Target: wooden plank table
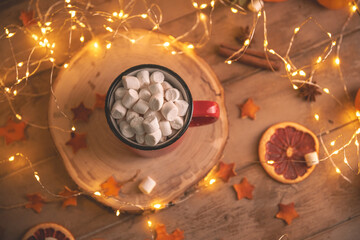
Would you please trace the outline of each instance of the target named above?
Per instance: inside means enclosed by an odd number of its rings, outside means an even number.
[[[359,126],[358,121],[344,126],[356,118],[351,104],[360,85],[360,49],[357,44],[360,38],[359,16],[354,16],[345,33],[341,54],[341,65],[351,100],[346,97],[338,73],[331,60],[325,63],[316,75],[317,82],[331,91],[344,105],[339,105],[325,93],[314,103],[308,103],[299,98],[287,79],[282,77],[283,71],[275,73],[236,63],[230,65],[224,64],[224,59],[216,54],[216,46],[223,42],[236,44],[234,37],[240,26],[250,25],[253,17],[233,14],[228,7],[218,6],[214,13],[213,28],[210,40],[205,46],[195,50],[211,66],[223,85],[229,122],[229,138],[225,148],[223,161],[227,163],[235,162],[237,176],[230,179],[228,183],[218,182],[210,187],[200,191],[186,201],[151,215],[121,215],[117,218],[113,211],[89,197],[78,197],[78,206],[61,209],[60,202],[45,204],[41,213],[37,214],[23,207],[8,209],[0,209],[0,239],[20,239],[29,228],[43,222],[55,222],[68,228],[77,239],[142,239],[151,238],[146,224],[148,217],[155,223],[164,223],[169,233],[178,228],[185,231],[185,239],[209,239],[213,240],[248,239],[278,239],[285,233],[289,239],[357,239],[360,234],[359,222],[360,210],[360,178],[343,163],[343,152],[333,158],[341,170],[353,183],[348,183],[339,175],[329,161],[321,162],[307,180],[293,185],[280,184],[269,177],[258,162],[257,147],[262,133],[273,124],[284,121],[295,121],[306,126],[317,134],[329,131],[323,138],[327,147],[331,150],[330,141],[337,139],[336,148],[345,143]],[[318,5],[315,1],[301,0],[290,0],[280,3],[265,3],[268,20],[269,46],[283,55],[295,28],[312,15],[332,36],[338,36],[347,17],[348,10],[328,10]],[[0,139],[0,158],[4,159],[19,151],[30,158],[43,183],[54,192],[61,192],[65,184],[72,189],[77,188],[67,172],[48,131],[28,126],[26,130],[27,140],[6,145],[4,140]],[[41,192],[45,197],[45,193],[34,179],[33,173],[25,161],[20,160],[0,165],[0,206],[8,206],[25,202],[26,193]],[[35,97],[20,94],[13,103],[24,117],[39,124],[46,125],[49,97],[49,70],[44,69],[31,79],[26,93],[39,94]],[[195,12],[190,2],[158,0],[154,2],[162,6],[164,15],[163,31],[175,36],[181,34],[195,22]],[[290,54],[294,63],[300,66],[314,60],[329,41],[326,36],[315,28],[310,26],[300,33]],[[1,29],[11,23],[20,23],[18,19],[20,11],[27,8],[26,1],[3,1],[0,24]],[[237,200],[231,184],[239,183],[244,176],[255,186],[253,200]],[[278,203],[293,203],[300,216],[289,225],[274,217],[278,210]],[[240,119],[237,104],[241,104],[250,96],[260,108],[255,120]],[[4,125],[11,113],[8,103],[4,100],[0,105],[0,126]],[[350,165],[357,169],[356,147],[350,147],[346,152]],[[262,27],[260,23],[252,48],[262,49]],[[7,41],[1,40],[0,45],[1,60],[11,55]],[[94,3],[111,12],[116,1],[94,1]],[[184,41],[194,42],[200,34],[194,34],[187,37]],[[314,121],[314,112],[320,114],[320,121]],[[23,41],[14,42],[15,47],[22,47]],[[321,147],[320,158],[326,154]]]

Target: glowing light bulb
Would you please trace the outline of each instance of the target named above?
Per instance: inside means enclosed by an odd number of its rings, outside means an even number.
[[[244,46],[248,46],[250,44],[250,40],[248,39],[247,38],[244,42]]]
[[[327,34],[331,39],[332,35],[330,32],[327,32]]]
[[[46,28],[41,28],[41,32],[44,34],[46,34]]]
[[[152,226],[152,222],[149,220],[148,222],[147,220],[148,227],[151,227]]]
[[[286,65],[286,69],[289,73],[291,70],[291,65],[287,63]]]
[[[214,7],[215,3],[215,1],[213,0],[210,2],[211,7]]]
[[[144,20],[145,19],[149,16],[146,14],[141,14],[141,16]]]
[[[93,193],[95,194],[93,195],[100,196],[101,196],[101,193],[98,191],[97,191]]]
[[[336,145],[335,144],[335,140],[334,140],[329,144],[332,146]]]
[[[258,18],[261,17],[262,14],[260,10],[257,15]]]
[[[117,12],[113,12],[112,14],[115,18],[116,16],[117,18],[118,14]]]
[[[232,61],[230,60],[226,61],[226,63],[230,65],[231,63],[232,65]]]
[[[356,116],[359,117],[360,117],[360,111],[356,111]]]
[[[76,30],[77,26],[76,28],[76,25],[72,25],[71,28],[72,30]]]
[[[171,54],[174,55],[176,54],[176,51],[172,51]]]
[[[194,45],[193,44],[189,44],[187,47],[187,48],[192,49],[194,49]]]
[[[294,29],[294,34],[298,33],[300,29],[300,27],[298,27]]]
[[[200,20],[205,21],[206,19],[206,15],[202,13],[200,13]]]
[[[129,15],[127,14],[124,15],[124,12],[121,10],[118,15],[119,18],[122,18],[123,17],[125,18]]]
[[[320,63],[322,61],[322,57],[320,55],[316,61],[316,63]]]
[[[198,3],[197,2],[193,2],[193,4],[194,8],[198,8]]]
[[[339,57],[336,57],[334,61],[335,64],[338,65],[340,64],[340,61]]]
[[[272,165],[273,163],[274,165],[274,161],[272,160],[268,160],[267,163],[268,164]]]
[[[205,4],[201,4],[200,7],[200,9],[203,9],[207,7],[207,4],[203,3]]]
[[[348,161],[345,155],[344,158],[344,163],[347,164],[348,164]]]
[[[340,169],[336,167],[336,173],[340,174],[341,173]]]
[[[359,143],[357,139],[355,140],[355,144],[358,148],[359,147]]]
[[[356,132],[356,134],[360,134],[360,128],[358,128]]]
[[[81,36],[80,38],[80,42],[84,42],[84,36]]]
[[[100,47],[99,46],[98,42],[96,42],[92,45],[96,48]]]
[[[79,25],[84,28],[87,26],[83,23],[81,22],[80,22],[79,21]]]
[[[18,67],[22,67],[23,66],[23,62],[19,62],[17,65]]]
[[[332,153],[335,155],[337,155],[339,152],[339,150],[337,150]]]
[[[114,21],[113,19],[109,17],[108,19],[107,17],[107,21],[111,22],[115,22]]]
[[[297,90],[298,88],[299,87],[295,85],[295,84],[291,85],[293,86],[293,89]]]
[[[264,40],[264,47],[267,47],[268,45],[268,41],[266,40]]]
[[[53,23],[51,22],[47,22],[46,21],[45,26],[49,26]]]
[[[63,66],[65,69],[68,68],[69,64],[67,63],[66,62]]]
[[[165,47],[167,47],[171,44],[169,42],[165,42],[163,45]]]
[[[32,34],[32,38],[37,41],[38,40],[38,36],[34,34]]]
[[[70,3],[70,0],[65,0],[65,3]]]
[[[330,93],[329,89],[327,88],[323,88],[323,91],[328,94]]]
[[[17,94],[17,90],[14,90],[13,93],[14,96],[18,95]]]
[[[106,29],[106,30],[110,32],[113,32],[113,29],[110,27],[108,26],[104,28]]]
[[[231,8],[231,12],[236,13],[238,12],[238,10],[234,8]]]
[[[108,43],[106,46],[107,49],[110,49],[111,47],[111,43]]]
[[[269,49],[269,51],[271,54],[275,54],[275,51],[273,49]]]
[[[332,46],[335,46],[336,45],[336,41],[333,41],[332,44]]]
[[[22,120],[22,119],[21,115],[17,114],[15,115],[17,119]]]
[[[302,70],[300,70],[299,73],[299,75],[305,77],[306,75],[306,73]]]
[[[71,130],[74,132],[76,130],[75,126],[72,126]]]
[[[209,184],[211,185],[215,183],[216,181],[216,179],[210,179]]]
[[[356,5],[352,5],[351,7],[351,11],[354,12],[358,11],[357,10],[357,9]]]
[[[163,206],[161,204],[157,203],[158,204],[154,204],[153,206],[155,209],[159,209]]]
[[[318,122],[319,118],[319,115],[318,114],[314,114],[315,121],[316,119]]]
[[[296,71],[295,71],[290,75],[295,76],[299,73]]]
[[[134,44],[136,41],[135,39],[130,39],[130,42]]]
[[[37,172],[34,172],[34,176],[38,182],[40,182],[40,178]]]
[[[69,10],[69,14],[71,15],[71,18],[74,18],[76,15],[76,11],[71,10],[70,12]]]
[[[27,78],[29,76],[29,72],[27,71],[25,75],[26,75]]]
[[[116,216],[119,216],[120,214],[120,210],[117,210],[116,212]]]
[[[53,58],[48,59],[51,61],[49,62],[53,62],[52,63],[56,60]]]
[[[16,156],[10,156],[8,160],[10,161],[8,162],[10,162],[14,161],[15,157]]]

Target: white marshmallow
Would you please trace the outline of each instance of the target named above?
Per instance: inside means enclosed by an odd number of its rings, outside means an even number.
[[[153,83],[162,83],[164,81],[165,77],[163,73],[159,71],[156,71],[152,73],[150,77],[150,81]]]
[[[117,102],[116,100],[112,107],[111,112],[111,116],[115,119],[122,119],[125,115],[127,110],[123,105],[119,99]]]
[[[130,122],[130,126],[133,128],[134,132],[138,135],[143,135],[145,132],[144,128],[142,122],[143,124],[144,118],[142,117],[134,117]]]
[[[173,88],[171,84],[169,82],[165,81],[161,83],[164,90],[165,91],[168,89]]]
[[[129,89],[133,89],[138,90],[140,87],[140,82],[137,77],[133,76],[123,76],[122,79],[122,81],[124,88]]]
[[[145,139],[145,135],[140,135],[136,134],[135,140],[136,138],[137,143],[142,144],[144,144]]]
[[[128,123],[135,117],[139,117],[139,114],[138,113],[131,110],[128,110],[126,114],[126,120]]]
[[[140,114],[142,114],[146,113],[149,108],[149,106],[148,102],[145,101],[141,99],[139,99],[135,104],[132,109],[136,112]]]
[[[165,121],[160,121],[159,124],[160,129],[163,137],[164,135],[165,137],[171,135],[172,131],[171,126],[169,121],[163,120]]]
[[[164,93],[164,91],[162,85],[159,83],[155,83],[150,85],[149,86],[148,88],[152,95],[159,94],[163,95]]]
[[[121,121],[119,125],[120,130],[122,134],[124,137],[129,138],[133,137],[135,134],[134,130],[131,127],[126,121]]]
[[[139,98],[137,91],[133,89],[129,89],[125,94],[122,100],[122,103],[125,107],[129,109],[130,108],[134,105]]]
[[[319,163],[318,155],[316,151],[312,152],[311,152],[304,155],[306,162],[307,166],[310,167],[314,165],[320,164]]]
[[[174,101],[179,99],[180,95],[180,94],[179,90],[178,90],[174,88],[169,88],[171,89],[166,90],[165,95],[165,99],[168,101]]]
[[[174,119],[174,120],[170,122],[170,124],[173,129],[178,130],[182,128],[184,124],[183,118],[178,116]]]
[[[150,116],[146,118],[145,119],[143,122],[143,126],[146,133],[152,133],[158,130],[159,130],[159,124],[156,117],[154,116]]]
[[[148,85],[150,84],[149,73],[147,70],[141,70],[143,71],[139,71],[136,76],[137,76],[138,79],[140,83],[140,87],[145,86],[143,85]]]
[[[115,98],[115,100],[117,100],[122,99],[125,94],[127,91],[125,88],[121,87],[116,89],[114,94]]]
[[[144,118],[146,118],[150,116],[154,116],[158,119],[156,120],[159,121],[163,118],[160,112],[158,111],[153,111],[150,109],[144,114]]]
[[[139,93],[139,98],[144,100],[145,101],[149,102],[150,99],[152,95],[150,91],[147,89],[144,88],[140,90]]]
[[[253,12],[259,12],[262,8],[264,4],[262,0],[252,0],[254,1],[250,1],[250,3],[248,5],[248,9]]]
[[[188,108],[189,104],[187,101],[183,100],[179,100],[175,101],[175,104],[178,109],[178,116],[185,116]]]
[[[155,132],[149,133],[145,135],[145,144],[151,146],[155,146],[160,140],[162,136],[161,133],[160,129],[156,130]]]
[[[142,192],[145,194],[150,194],[156,185],[156,183],[151,177],[147,176],[146,178],[142,180],[138,187],[141,191]]]
[[[154,111],[157,111],[161,109],[163,105],[164,101],[163,95],[161,94],[156,94],[152,96],[149,101],[149,108]]]
[[[165,103],[164,103],[161,109],[161,112],[165,119],[169,121],[173,121],[178,115],[178,109],[174,103],[172,102],[167,102]]]

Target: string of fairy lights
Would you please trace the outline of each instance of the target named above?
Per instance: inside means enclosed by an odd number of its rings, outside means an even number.
[[[136,0],[130,0],[127,4],[119,0],[119,11],[110,12],[96,11],[90,1],[86,2],[71,0],[64,0],[56,2],[43,14],[39,8],[39,0],[32,4],[36,10],[37,16],[33,25],[26,26],[11,25],[4,28],[4,32],[0,36],[0,40],[8,41],[11,52],[11,59],[5,59],[0,67],[5,70],[0,79],[1,100],[7,101],[13,114],[19,121],[24,121],[27,125],[45,130],[50,128],[65,132],[76,132],[76,127],[72,120],[59,105],[53,89],[53,77],[56,69],[65,69],[69,67],[69,60],[74,52],[80,48],[87,42],[91,42],[94,48],[103,47],[109,50],[112,46],[112,41],[117,38],[123,38],[135,45],[141,38],[132,38],[126,33],[131,32],[131,20],[139,20],[151,25],[150,32],[154,31],[163,33],[162,27],[163,15],[159,6],[155,4],[147,5],[146,1],[143,1],[146,9],[142,14],[132,14]],[[269,46],[266,11],[263,6],[259,11],[254,13],[253,21],[248,38],[244,42],[240,49],[224,61],[229,65],[240,59],[246,51],[253,39],[257,26],[262,16],[264,27],[264,54],[271,54],[279,58],[284,65],[286,76],[294,90],[298,90],[306,84],[315,86],[340,104],[342,103],[328,89],[314,82],[314,77],[321,64],[328,60],[332,52],[336,49],[334,64],[338,70],[340,79],[344,86],[345,93],[349,96],[341,68],[340,52],[345,30],[351,18],[359,12],[358,1],[352,1],[349,7],[349,15],[344,24],[339,35],[335,37],[324,29],[316,20],[310,17],[294,29],[286,54],[282,56]],[[71,129],[65,129],[55,126],[44,126],[29,121],[20,113],[16,110],[13,101],[22,91],[32,78],[40,69],[42,64],[50,64],[50,92],[58,110],[63,116],[71,122]],[[190,50],[204,46],[210,39],[213,23],[212,18],[217,3],[228,6],[231,13],[236,14],[247,14],[246,10],[241,6],[231,1],[219,0],[212,0],[205,3],[191,2],[196,14],[196,20],[188,30],[178,36],[169,36],[169,41],[157,44],[169,50],[169,55],[184,54],[181,49],[174,49],[169,47],[180,42]],[[291,61],[290,52],[296,37],[303,25],[314,23],[324,34],[328,38],[329,42],[324,48],[321,54],[310,64],[298,67]],[[358,174],[350,165],[346,156],[346,148],[355,143],[357,150],[357,159],[360,164],[358,135],[360,134],[360,128],[357,128],[349,140],[342,146],[333,151],[329,151],[320,134],[320,141],[326,156],[319,161],[329,160],[337,173],[351,183],[350,179],[343,174],[333,158],[342,151],[344,155],[343,163]],[[21,33],[31,38],[34,44],[26,58],[20,61],[13,46],[12,39]],[[33,172],[34,178],[47,193],[56,198],[63,198],[65,197],[54,193],[42,183],[39,174],[34,168],[30,160],[21,153],[16,153],[6,159],[0,161],[0,163],[12,162],[18,159],[24,159],[28,164]],[[123,201],[117,197],[112,197],[124,206],[132,206],[144,211],[149,208],[154,211],[174,205],[184,200],[179,200],[168,203],[154,203],[148,206],[142,206]],[[62,45],[56,42],[54,36],[63,31],[68,32],[67,45],[67,59],[57,58],[57,46]],[[213,169],[195,188],[195,192],[214,184],[216,180]],[[196,42],[181,42],[189,35],[201,27],[203,33]],[[105,197],[100,190],[95,192],[80,192],[68,197],[79,196],[84,194],[99,197]],[[101,18],[101,30],[96,30],[90,23],[91,18]],[[110,34],[102,41],[96,40],[96,35],[105,33]],[[360,121],[360,111],[354,111],[354,116]],[[314,113],[314,121],[320,121],[319,113]],[[43,53],[42,58],[34,57],[36,51]],[[115,209],[116,216],[120,215],[122,209]],[[4,63],[13,62],[10,67],[3,67]],[[152,229],[153,223],[148,219],[148,227]],[[336,139],[330,142],[331,147],[335,147]],[[62,23],[57,26],[58,22]]]

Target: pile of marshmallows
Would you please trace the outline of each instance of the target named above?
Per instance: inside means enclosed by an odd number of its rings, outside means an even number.
[[[176,134],[178,130],[182,128],[184,124],[184,116],[186,115],[189,104],[184,100],[180,91],[172,86],[169,82],[165,81],[165,75],[160,71],[155,71],[150,74],[148,70],[141,70],[134,76],[123,76],[121,87],[116,89],[114,95],[115,101],[111,109],[111,116],[117,121],[121,134],[125,137],[134,140],[138,143],[149,146],[153,146],[165,141],[172,136]]]

